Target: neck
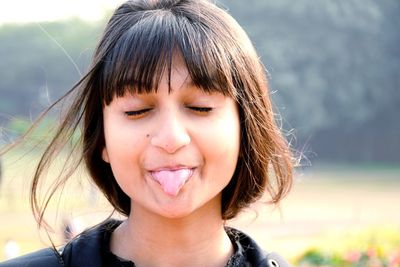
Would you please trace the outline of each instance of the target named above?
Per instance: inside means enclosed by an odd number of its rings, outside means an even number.
[[[115,230],[112,236],[110,245],[111,251],[120,257],[133,261],[137,267],[158,266],[164,267],[175,266],[225,266],[233,252],[233,248],[231,242],[224,229],[224,222],[221,217],[220,212],[215,212],[215,209],[201,209],[190,215],[183,218],[165,218],[135,207],[135,213],[133,214]],[[209,214],[213,212],[216,214]]]

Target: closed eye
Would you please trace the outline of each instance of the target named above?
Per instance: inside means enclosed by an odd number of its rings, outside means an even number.
[[[212,111],[214,109],[210,107],[199,107],[191,106],[189,107],[188,108],[196,112],[201,113],[208,113]]]
[[[127,111],[125,113],[126,116],[131,117],[138,117],[142,115],[143,115],[151,110],[150,108],[146,108],[146,109],[137,110]]]

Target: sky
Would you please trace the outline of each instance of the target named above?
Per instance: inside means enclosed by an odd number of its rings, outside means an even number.
[[[52,21],[60,19],[65,19],[71,17],[79,17],[88,20],[96,20],[101,18],[107,10],[114,9],[124,0],[33,0],[0,0],[0,24],[9,23],[16,23],[37,22]]]

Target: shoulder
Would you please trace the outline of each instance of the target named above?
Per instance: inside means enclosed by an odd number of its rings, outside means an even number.
[[[69,266],[73,267],[78,266],[102,266],[102,256],[104,249],[105,244],[104,240],[106,235],[111,233],[122,221],[109,220],[104,223],[85,231],[66,245],[62,250],[62,257],[65,263],[65,266]]]
[[[273,252],[267,252],[260,247],[251,237],[244,233],[236,229],[227,227],[226,230],[232,241],[236,243],[236,245],[240,251],[240,254],[242,254],[246,262],[249,266],[268,267],[291,267],[291,265],[282,257],[278,254]]]
[[[121,222],[114,220],[109,220],[102,224],[85,231],[67,244],[59,251],[52,248],[43,249],[2,263],[0,263],[0,267],[47,267],[66,266],[70,267],[91,266],[102,266],[102,253],[104,242],[103,242],[105,234],[113,231]]]
[[[17,258],[1,263],[0,262],[0,267],[50,267],[63,266],[63,262],[61,256],[58,251],[57,251],[52,248],[46,248]]]

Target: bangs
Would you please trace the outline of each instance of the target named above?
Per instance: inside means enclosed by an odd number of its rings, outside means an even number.
[[[151,10],[140,14],[140,18],[129,22],[116,39],[107,49],[101,61],[99,88],[103,102],[108,105],[115,96],[120,97],[128,93],[147,93],[157,91],[161,79],[164,74],[168,75],[167,79],[170,91],[171,71],[174,57],[178,56],[182,57],[194,85],[207,92],[219,92],[232,98],[237,94],[233,81],[233,71],[228,49],[222,47],[214,41],[222,38],[204,26],[198,23],[191,23],[190,19],[184,16],[174,14],[173,10]]]

